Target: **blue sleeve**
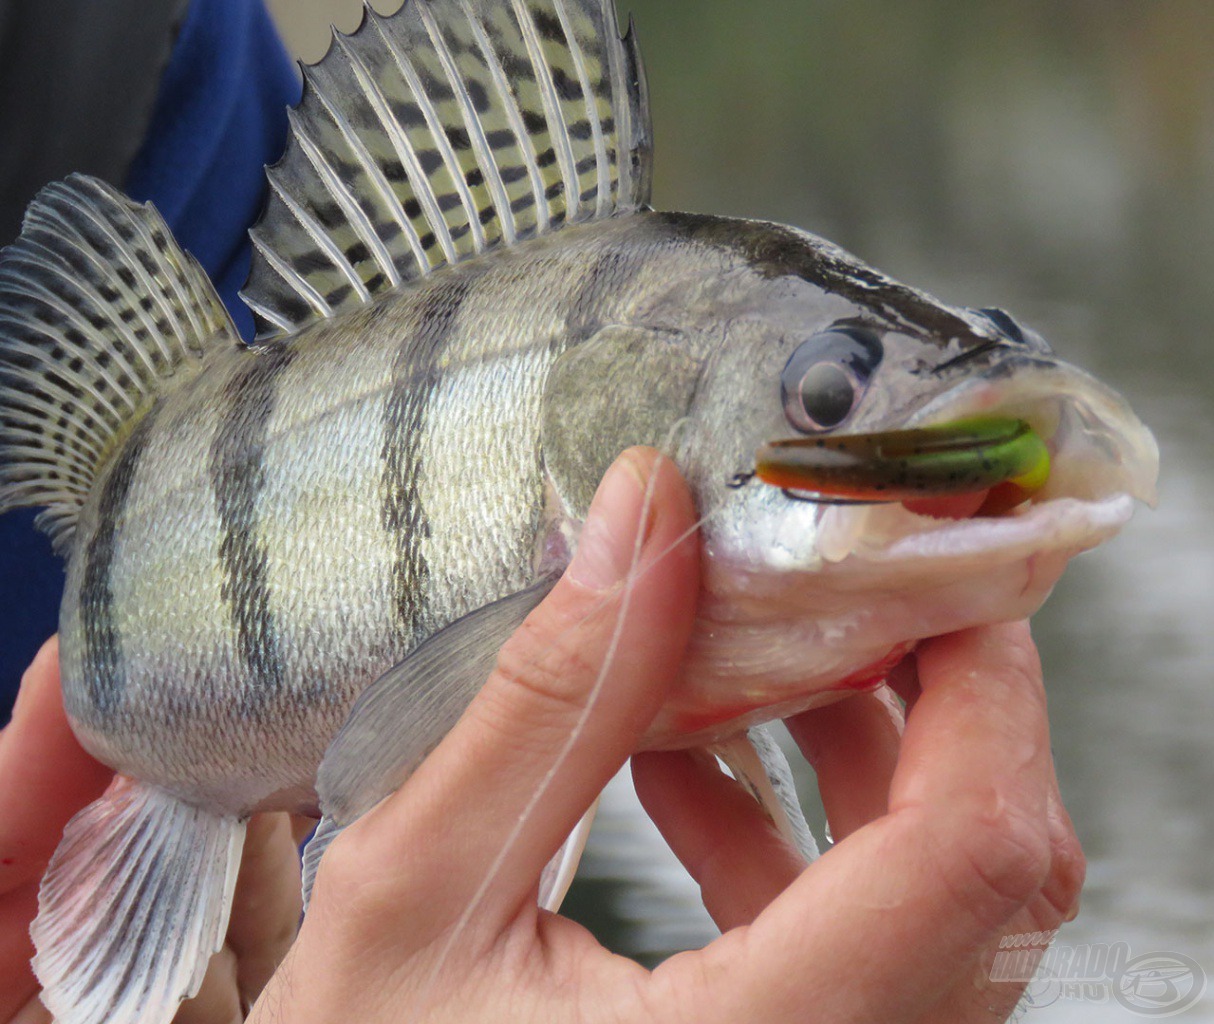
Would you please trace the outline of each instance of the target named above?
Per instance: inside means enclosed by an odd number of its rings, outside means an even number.
[[[263,166],[279,158],[286,138],[285,107],[299,100],[299,79],[261,0],[192,0],[162,79],[148,133],[129,170],[125,188],[134,199],[154,201],[183,246],[201,260],[245,337],[252,337],[252,319],[237,296],[249,270],[250,250],[246,232],[261,210],[264,192]],[[5,721],[21,675],[42,642],[56,630],[63,580],[62,562],[52,554],[47,538],[33,530],[34,511],[22,510],[0,517],[0,719]]]

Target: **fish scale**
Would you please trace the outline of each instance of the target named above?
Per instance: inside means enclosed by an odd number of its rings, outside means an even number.
[[[491,670],[499,647],[547,593],[571,556],[597,484],[618,453],[635,444],[661,445],[685,477],[699,509],[702,589],[682,676],[641,741],[645,748],[707,746],[726,755],[780,828],[810,850],[782,762],[751,727],[877,685],[890,664],[923,637],[1034,612],[1071,556],[1117,532],[1136,497],[1151,500],[1158,457],[1152,438],[1117,395],[1064,362],[1002,311],[957,309],[892,280],[829,242],[779,224],[649,210],[652,148],[644,73],[632,27],[622,36],[611,0],[412,0],[390,18],[371,13],[308,71],[285,155],[272,169],[245,299],[260,323],[257,345],[242,345],[208,281],[152,209],[82,175],[48,187],[32,205],[21,238],[0,256],[0,510],[34,504],[67,564],[60,647],[65,709],[82,744],[120,774],[106,794],[71,821],[45,876],[33,935],[43,999],[60,1024],[167,1024],[223,940],[247,817],[258,809],[324,813],[305,859],[305,895],[331,838],[401,784],[460,717]],[[761,483],[755,452],[834,433],[841,452],[921,426],[954,441],[963,422],[977,427],[954,454],[964,465],[988,462],[990,423],[1013,423],[1049,453],[1048,476],[1012,514],[961,524],[928,519],[901,505],[836,508]],[[558,908],[590,821],[588,813],[540,880],[541,905]],[[879,477],[904,470],[876,453],[854,472]]]

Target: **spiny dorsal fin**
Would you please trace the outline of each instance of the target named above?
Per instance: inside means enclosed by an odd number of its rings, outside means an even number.
[[[61,553],[69,542],[79,508],[90,491],[97,471],[145,410],[162,383],[217,342],[238,343],[236,331],[202,268],[177,245],[159,214],[149,205],[137,205],[98,179],[77,175],[46,187],[28,208],[20,238],[0,254],[0,513],[12,508],[46,506],[39,521]]]
[[[284,158],[268,171],[271,199],[253,233],[254,261],[244,298],[259,321],[261,339],[296,331],[312,322],[353,310],[403,283],[501,244],[509,245],[573,222],[606,217],[647,205],[650,187],[650,127],[644,78],[632,28],[621,38],[612,0],[407,0],[400,12],[385,18],[366,8],[362,26],[350,37],[335,32],[333,45],[319,64],[305,69],[305,97],[291,115],[291,132]]]

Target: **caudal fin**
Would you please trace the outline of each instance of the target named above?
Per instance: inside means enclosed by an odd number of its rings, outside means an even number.
[[[237,344],[239,335],[200,265],[177,245],[163,220],[150,205],[137,205],[103,182],[80,174],[46,187],[28,209],[20,239],[0,253],[0,513],[16,507],[45,507],[38,521],[62,554],[70,542],[78,513],[99,471],[168,381],[218,343]]]
[[[188,806],[157,787],[118,777],[102,797],[73,817],[42,881],[38,915],[30,931],[37,951],[32,964],[43,989],[42,999],[58,1024],[170,1024],[180,1002],[198,992],[211,956],[223,943],[243,845],[245,823]]]

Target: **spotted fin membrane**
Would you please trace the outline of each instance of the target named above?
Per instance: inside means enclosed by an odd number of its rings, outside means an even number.
[[[621,37],[611,0],[409,0],[397,14],[385,18],[367,7],[361,27],[350,37],[336,32],[330,50],[319,64],[305,68],[302,103],[293,112],[286,154],[268,173],[271,194],[265,214],[253,231],[254,265],[243,297],[259,321],[259,341],[295,332],[315,321],[349,312],[410,281],[491,249],[550,232],[561,225],[635,211],[648,203],[651,177],[651,135],[644,77],[632,30]]]

